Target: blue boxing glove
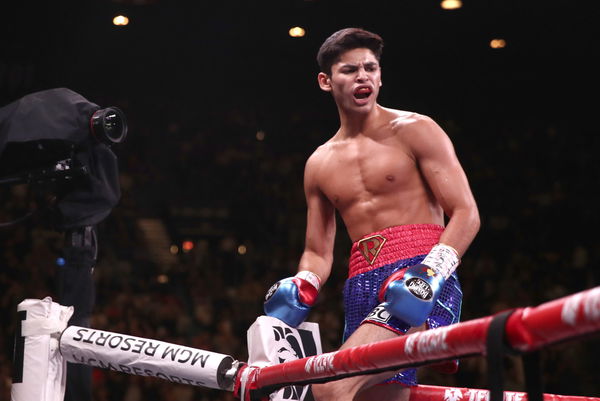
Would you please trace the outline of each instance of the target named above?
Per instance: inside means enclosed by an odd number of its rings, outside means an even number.
[[[296,327],[305,320],[316,300],[320,286],[320,278],[315,274],[309,271],[301,271],[294,276],[279,281],[270,288],[265,296],[264,309],[266,315],[277,318],[292,327]]]
[[[380,289],[379,298],[386,310],[395,317],[404,321],[414,327],[422,325],[430,314],[440,294],[445,281],[454,271],[460,262],[457,251],[447,245],[437,243],[421,263],[398,271],[388,277]]]

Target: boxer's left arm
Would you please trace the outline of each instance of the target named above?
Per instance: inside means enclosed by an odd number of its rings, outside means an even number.
[[[422,173],[433,195],[449,219],[444,231],[440,239],[440,243],[448,245],[455,249],[458,253],[459,259],[465,253],[479,230],[480,224],[478,209],[465,173],[457,157],[452,143],[447,135],[438,124],[428,117],[423,116],[414,123],[407,135],[409,146]]]
[[[386,309],[394,316],[405,321],[413,326],[418,326],[425,321],[441,292],[444,282],[457,267],[463,254],[471,243],[477,232],[480,224],[478,211],[465,174],[459,162],[450,139],[434,121],[422,115],[403,134],[403,139],[408,146],[433,196],[450,219],[438,243],[421,263],[395,273],[387,279],[380,289],[379,297]]]
[[[307,205],[307,220],[305,248],[299,263],[298,272],[295,276],[281,280],[273,285],[269,290],[265,299],[264,308],[266,315],[275,317],[294,327],[303,322],[316,300],[321,284],[325,282],[329,276],[331,269],[333,257],[333,248],[335,233],[335,209],[319,189],[315,173],[318,163],[318,157],[314,155],[307,162],[305,170],[304,186]]]

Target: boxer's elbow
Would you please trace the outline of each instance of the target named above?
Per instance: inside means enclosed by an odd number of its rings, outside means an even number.
[[[467,208],[461,213],[461,226],[466,236],[472,239],[476,236],[480,229],[481,223],[480,216],[478,210],[476,206]]]
[[[469,209],[468,216],[468,225],[469,225],[474,236],[479,232],[481,225],[480,215],[477,207],[473,205],[473,207]]]

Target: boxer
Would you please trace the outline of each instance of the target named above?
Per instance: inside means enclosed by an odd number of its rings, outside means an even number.
[[[384,42],[379,35],[359,28],[347,28],[336,32],[324,41],[316,55],[320,70],[316,80],[323,91],[331,94],[337,107],[340,124],[338,131],[325,143],[317,148],[307,161],[304,174],[304,188],[307,204],[306,242],[296,275],[280,281],[270,288],[265,299],[265,314],[278,318],[293,326],[306,319],[321,287],[326,283],[332,269],[337,210],[354,244],[349,277],[345,289],[346,337],[341,349],[383,340],[414,331],[451,323],[458,320],[460,308],[460,289],[455,270],[479,229],[480,224],[478,210],[466,176],[459,162],[449,137],[437,123],[425,115],[381,106],[377,101],[382,82],[380,61]],[[389,373],[352,377],[312,386],[316,400],[408,400],[410,386],[416,385],[413,373],[406,371],[390,379]],[[405,62],[415,62],[407,52]]]

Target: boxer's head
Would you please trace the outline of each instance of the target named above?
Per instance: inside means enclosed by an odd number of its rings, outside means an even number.
[[[361,48],[365,48],[371,50],[378,62],[380,60],[383,48],[383,39],[378,35],[360,28],[345,28],[334,33],[324,41],[319,50],[317,56],[317,61],[321,71],[327,75],[331,75],[331,66],[337,62],[342,54],[350,50]]]
[[[363,114],[367,114],[373,110],[376,104],[380,88],[382,84],[381,77],[381,69],[379,63],[382,51],[383,41],[378,35],[358,28],[348,28],[337,32],[330,36],[322,45],[317,58],[322,71],[317,76],[319,87],[324,91],[332,94],[340,112],[347,112]]]

